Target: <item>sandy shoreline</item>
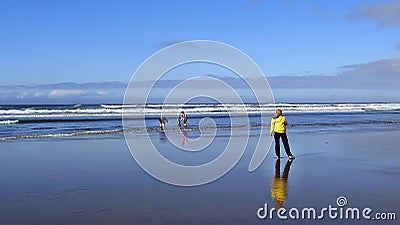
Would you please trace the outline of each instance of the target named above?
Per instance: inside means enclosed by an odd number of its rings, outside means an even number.
[[[276,218],[272,221],[257,219],[256,210],[266,203],[271,207],[276,207],[276,202],[271,195],[271,183],[275,176],[276,161],[271,150],[262,166],[250,174],[247,168],[253,152],[251,143],[238,165],[222,178],[209,184],[190,188],[177,187],[162,183],[148,175],[140,168],[132,158],[123,137],[119,138],[93,139],[79,138],[69,138],[28,141],[14,141],[0,142],[0,175],[3,181],[0,187],[0,224],[256,224],[284,223]],[[283,204],[284,208],[300,207],[324,207],[330,204],[335,205],[338,196],[346,196],[349,206],[368,207],[383,212],[395,212],[400,215],[398,208],[400,201],[397,195],[400,188],[400,152],[398,151],[400,131],[383,132],[306,134],[289,132],[289,140],[294,153],[297,157],[291,164],[288,178],[286,182],[286,196]],[[319,221],[296,221],[300,224],[342,224],[346,221],[324,219]],[[168,149],[168,144],[155,134],[155,144]],[[281,174],[288,158],[282,158],[280,165]],[[372,221],[347,221],[347,223],[367,224]],[[395,221],[385,221],[381,224],[396,224]],[[216,137],[222,141],[226,136]]]

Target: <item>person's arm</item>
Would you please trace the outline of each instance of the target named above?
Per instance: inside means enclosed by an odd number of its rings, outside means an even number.
[[[274,131],[275,125],[275,119],[271,119],[270,134],[270,136],[272,136]]]

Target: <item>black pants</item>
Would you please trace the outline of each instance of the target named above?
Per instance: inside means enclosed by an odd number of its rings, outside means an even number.
[[[288,140],[286,133],[279,133],[275,132],[274,134],[275,144],[275,150],[276,156],[280,157],[280,140],[278,139],[282,138],[283,145],[287,155],[290,156],[292,156],[289,145]]]

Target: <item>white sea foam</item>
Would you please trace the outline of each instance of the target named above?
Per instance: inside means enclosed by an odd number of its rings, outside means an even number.
[[[15,136],[4,137],[0,137],[0,141],[14,140],[21,139],[35,139],[54,138],[58,138],[67,137],[78,136],[91,135],[110,134],[117,134],[123,132],[122,130],[105,130],[101,131],[88,131],[80,132],[66,133],[46,134],[27,135]]]
[[[348,103],[346,104],[264,104],[260,105],[248,104],[244,105],[234,104],[214,105],[216,104],[191,104],[183,106],[179,104],[171,104],[163,105],[159,104],[147,105],[102,105],[98,107],[84,108],[85,107],[64,109],[54,108],[55,109],[35,107],[22,109],[15,108],[13,109],[0,108],[0,119],[37,118],[85,117],[121,117],[124,111],[126,115],[139,116],[143,115],[156,116],[161,114],[168,115],[176,115],[182,110],[191,115],[203,115],[230,114],[255,113],[266,112],[274,112],[276,108],[280,108],[286,113],[333,113],[356,112],[383,111],[400,111],[400,103],[366,103],[352,104]],[[12,122],[17,120],[8,120]]]
[[[0,125],[6,125],[15,124],[19,122],[19,120],[2,120],[1,122],[0,120]]]

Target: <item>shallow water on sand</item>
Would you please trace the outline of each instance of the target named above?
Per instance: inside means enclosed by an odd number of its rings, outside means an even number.
[[[251,140],[240,162],[222,178],[208,184],[195,187],[178,187],[160,182],[143,171],[133,159],[122,136],[116,135],[112,138],[101,139],[69,138],[22,141],[24,140],[0,142],[0,176],[2,180],[0,187],[0,224],[278,224],[282,223],[311,224],[379,224],[377,220],[332,220],[327,217],[321,220],[312,220],[280,221],[275,214],[273,219],[260,220],[257,216],[257,210],[267,202],[269,209],[280,204],[286,209],[295,208],[313,207],[318,210],[329,206],[338,207],[336,201],[340,195],[347,198],[347,207],[371,208],[375,212],[395,212],[400,217],[398,191],[400,187],[400,152],[396,150],[400,143],[398,131],[358,133],[348,132],[329,134],[288,132],[292,152],[298,157],[288,166],[288,160],[284,156],[277,165],[272,149],[259,169],[251,173],[247,170],[256,142]],[[177,152],[161,133],[153,133],[151,137],[155,145],[162,151],[171,151],[167,155],[175,160],[194,164],[201,163],[216,157],[229,139],[229,135],[220,134],[216,137],[211,148],[201,153],[199,158]],[[379,221],[383,224],[397,224],[396,221]],[[196,134],[187,133],[189,137]]]

